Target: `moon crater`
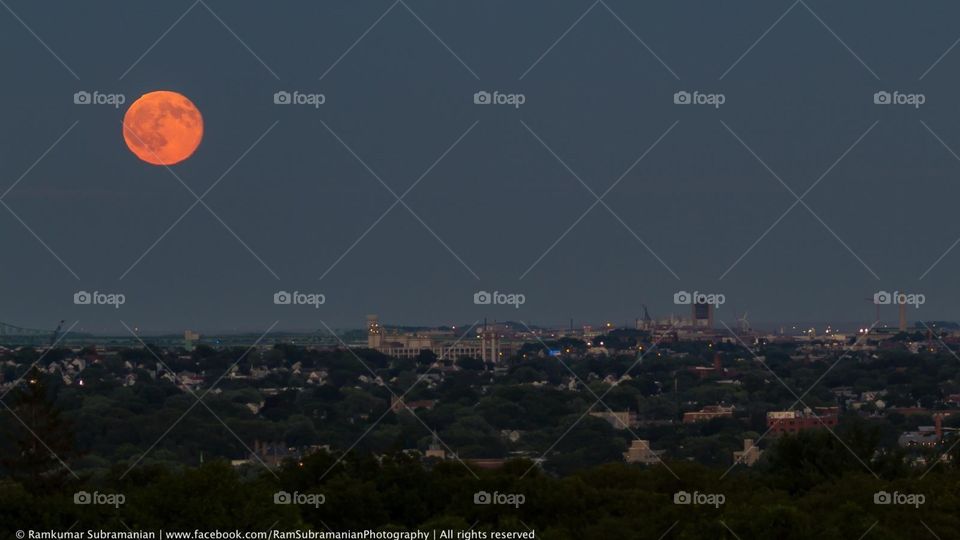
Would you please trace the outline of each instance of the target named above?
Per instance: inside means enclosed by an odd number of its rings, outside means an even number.
[[[204,128],[203,119],[198,108],[186,97],[179,93],[167,91],[156,91],[145,94],[134,102],[126,112],[123,123],[123,135],[128,148],[140,159],[150,164],[167,166],[182,162],[194,153],[202,140]]]

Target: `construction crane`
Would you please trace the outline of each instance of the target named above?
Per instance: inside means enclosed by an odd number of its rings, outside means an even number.
[[[52,347],[57,341],[61,332],[63,325],[65,321],[60,319],[58,326],[53,332],[51,336],[49,345]]]
[[[745,311],[741,317],[737,319],[738,327],[739,331],[744,334],[750,333],[751,327],[748,318],[748,312]]]

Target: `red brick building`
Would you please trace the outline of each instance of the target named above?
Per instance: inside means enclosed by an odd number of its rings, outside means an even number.
[[[808,410],[804,411],[772,411],[767,413],[767,425],[771,434],[776,435],[787,433],[797,433],[805,430],[825,427],[834,428],[838,423],[838,413],[835,407],[829,408],[819,408],[815,411]]]

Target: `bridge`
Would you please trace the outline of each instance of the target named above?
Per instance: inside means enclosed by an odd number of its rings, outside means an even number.
[[[24,328],[2,322],[0,322],[0,343],[12,345],[49,345],[59,334],[60,327],[55,330],[45,330]]]

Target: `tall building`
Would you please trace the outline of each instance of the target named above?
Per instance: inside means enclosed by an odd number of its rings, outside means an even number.
[[[495,328],[484,328],[481,333],[481,359],[488,363],[495,363],[499,361],[500,357],[500,338]]]
[[[692,316],[691,314],[692,325],[695,327],[699,327],[714,328],[714,305],[710,304],[693,302],[691,304]]]
[[[759,459],[762,453],[755,445],[755,441],[752,439],[744,439],[743,444],[743,450],[733,452],[734,463],[741,463],[749,467],[753,466]]]
[[[371,349],[379,349],[382,343],[382,331],[379,323],[379,319],[377,315],[368,315],[367,318],[368,346]]]
[[[189,351],[193,350],[196,342],[200,340],[200,334],[194,331],[186,330],[184,333],[184,348]]]

